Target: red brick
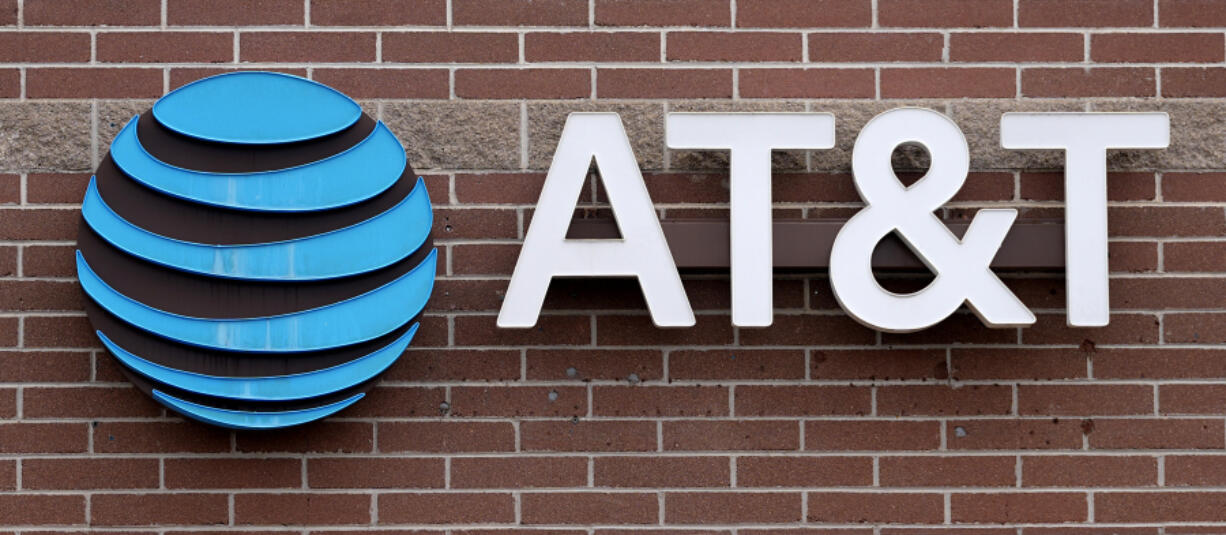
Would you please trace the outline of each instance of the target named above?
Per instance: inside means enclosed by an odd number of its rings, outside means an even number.
[[[59,525],[82,524],[86,522],[85,497],[80,495],[45,495],[0,493],[0,516],[8,525]]]
[[[314,70],[313,79],[339,90],[353,98],[439,99],[449,98],[449,73],[443,69],[400,69],[396,70],[382,69],[330,69],[322,68]]]
[[[650,457],[635,456],[631,457],[594,457],[594,486],[601,487],[645,488],[694,487],[728,487],[730,483],[730,462],[728,458],[707,456],[689,457],[656,456]]]
[[[28,418],[96,418],[119,417],[154,417],[162,414],[162,408],[148,396],[134,388],[126,386],[105,386],[107,387],[26,388],[23,395],[23,415]]]
[[[1022,419],[949,421],[946,426],[946,438],[949,450],[987,450],[1052,449],[1082,449],[1083,425],[1091,425],[1075,419],[1064,419],[1054,418],[1040,420]]]
[[[1016,482],[1016,462],[1014,457],[979,456],[963,457],[931,457],[908,456],[904,457],[881,457],[880,462],[880,485],[888,487],[1013,487]]]
[[[738,0],[736,14],[738,27],[746,28],[755,27],[788,27],[792,28],[813,27],[868,27],[872,21],[872,8],[869,0]]]
[[[17,24],[18,16],[18,4],[17,0],[0,0],[0,24],[12,26]]]
[[[514,380],[520,378],[520,356],[518,351],[506,350],[446,350],[428,349],[407,351],[383,376],[386,380],[417,381],[495,381]]]
[[[344,413],[349,416],[361,418],[372,417],[432,417],[441,415],[441,404],[446,401],[446,390],[441,388],[402,386],[385,384],[376,386],[367,392],[366,396],[359,405],[351,408]]]
[[[1158,9],[1159,15],[1159,24],[1164,27],[1216,27],[1226,25],[1226,6],[1216,0],[1160,0]]]
[[[227,496],[223,494],[96,494],[91,497],[90,508],[90,524],[101,526],[141,526],[223,524],[228,521],[228,509]]]
[[[32,203],[67,204],[73,204],[80,203],[87,188],[91,175],[74,173],[32,173],[27,176],[27,202]]]
[[[55,63],[88,62],[90,57],[90,38],[88,33],[82,32],[2,32],[0,36],[0,61],[8,63]]]
[[[333,525],[348,524],[366,524],[370,522],[371,496],[362,494],[330,494],[318,493],[276,494],[254,493],[234,495],[234,523],[238,525],[301,524]]]
[[[1163,244],[1164,269],[1168,272],[1226,272],[1226,243],[1214,242],[1168,242]]]
[[[1146,27],[1154,24],[1153,2],[1149,0],[1080,0],[1076,2],[1068,2],[1064,0],[1018,0],[1018,26],[1023,27]]]
[[[455,73],[455,95],[460,98],[493,99],[516,98],[562,99],[569,98],[588,98],[591,93],[591,74],[589,69],[567,69],[534,68],[530,69],[458,69]]]
[[[667,60],[672,61],[682,61],[796,62],[802,60],[803,48],[800,34],[768,32],[711,32],[672,32],[668,34],[667,45]]]
[[[683,345],[731,343],[733,338],[732,327],[727,316],[700,315],[696,317],[697,322],[694,327],[682,329],[659,328],[654,326],[650,317],[646,315],[633,316],[613,315],[599,315],[597,319],[597,345],[607,346],[628,345],[640,346],[645,345]]]
[[[659,33],[635,32],[568,32],[562,33],[548,32],[531,32],[524,36],[524,52],[525,60],[531,62],[655,62],[660,60],[661,38]]]
[[[451,463],[451,488],[521,488],[544,487],[577,487],[586,486],[588,461],[580,457],[513,457],[509,458],[454,458]]]
[[[669,358],[669,377],[674,380],[709,380],[730,379],[753,380],[786,379],[803,379],[805,375],[805,365],[804,352],[797,350],[753,350],[731,351],[724,350],[688,351],[670,351]]]
[[[956,493],[951,496],[951,518],[953,522],[1004,523],[1038,523],[1083,522],[1088,519],[1087,495],[1079,493],[1003,493],[966,494]]]
[[[597,95],[601,98],[730,98],[732,94],[732,71],[727,69],[611,69],[600,68],[597,72]]]
[[[744,329],[740,331],[740,344],[749,346],[758,345],[798,345],[803,346],[818,343],[834,345],[857,345],[874,343],[876,338],[875,332],[847,317],[822,314],[776,314],[772,325],[767,328]]]
[[[24,459],[22,466],[22,489],[41,490],[130,489],[155,488],[159,486],[159,463],[156,459],[108,458],[64,458],[60,459]]]
[[[379,442],[378,450],[382,452],[491,452],[512,451],[515,446],[515,431],[510,422],[379,422],[378,427]]]
[[[0,490],[16,490],[17,473],[16,460],[10,460],[8,461],[0,461]]]
[[[1087,355],[1079,350],[1019,348],[1015,349],[956,349],[952,351],[953,374],[957,380],[1017,379],[1067,379],[1082,378],[1087,375]]]
[[[499,346],[510,345],[585,345],[591,345],[590,320],[587,316],[563,316],[541,315],[534,329],[529,330],[513,329],[499,329],[495,326],[496,316],[456,316],[455,321],[455,345]]]
[[[142,26],[158,25],[160,21],[160,2],[156,0],[25,0],[24,5],[23,18],[25,25],[38,26]]]
[[[62,209],[18,209],[6,208],[0,210],[0,239],[13,240],[66,240],[70,241],[75,239],[78,215],[75,209],[68,210]]]
[[[195,423],[159,422],[100,422],[93,426],[93,447],[95,452],[104,453],[168,453],[172,452],[213,453],[230,451],[230,440],[228,431]]]
[[[807,520],[811,522],[850,523],[896,523],[917,524],[940,523],[943,518],[943,499],[941,494],[915,493],[859,493],[837,492],[809,492],[808,497],[808,509]]]
[[[1094,517],[1096,522],[1188,522],[1203,521],[1218,522],[1226,520],[1226,492],[1130,492],[1128,493],[1099,493],[1095,494]]]
[[[1220,284],[1215,285],[1211,281],[1218,280],[1210,278],[1185,277],[1181,278],[1153,279],[1144,278],[1132,279],[1113,279],[1111,286],[1111,295],[1119,297],[1112,298],[1112,308],[1125,309],[1147,308],[1152,309],[1211,308],[1221,303],[1223,289]]]
[[[735,390],[736,416],[817,416],[840,415],[865,415],[871,413],[871,389],[863,387],[824,386],[754,385],[741,385]]]
[[[873,485],[873,466],[872,459],[868,457],[841,457],[746,456],[737,458],[737,485],[744,487],[823,487],[868,486]]]
[[[1173,67],[1175,68],[1161,68],[1162,86],[1162,96],[1178,98],[1199,97],[1219,97],[1226,96],[1226,69],[1215,67]]]
[[[521,495],[522,524],[654,524],[658,522],[658,499],[654,493],[533,493]]]
[[[875,93],[875,75],[870,69],[788,68],[771,68],[767,69],[741,69],[738,74],[740,96],[744,98],[872,98]]]
[[[20,73],[18,69],[0,69],[0,98],[17,98],[21,96],[21,90]]]
[[[151,68],[111,68],[76,67],[72,68],[27,68],[26,94],[30,98],[154,98],[162,95],[162,70]]]
[[[436,239],[479,239],[518,238],[518,219],[516,212],[510,209],[495,209],[473,208],[453,209],[436,207],[432,232]]]
[[[1095,377],[1103,379],[1139,379],[1156,378],[1187,379],[1204,378],[1217,379],[1226,374],[1226,351],[1203,349],[1121,349],[1099,350],[1094,357],[1094,365]]]
[[[1109,234],[1117,236],[1216,236],[1226,228],[1226,219],[1217,211],[1200,207],[1163,206],[1141,207],[1131,207],[1121,206],[1109,208]]]
[[[522,447],[524,451],[656,451],[656,424],[649,421],[596,421],[575,419],[568,421],[527,421],[520,424]]]
[[[499,204],[534,204],[539,198],[544,181],[545,175],[541,173],[492,173],[488,174],[456,174],[455,179],[455,192],[457,200],[462,203]]]
[[[1136,201],[1156,199],[1156,178],[1152,172],[1110,172],[1108,176],[1108,199],[1112,201]],[[1025,200],[1064,200],[1065,180],[1063,173],[1038,172],[1022,172],[1020,176],[1020,197]]]
[[[1016,94],[1014,69],[1010,68],[889,68],[881,70],[881,98],[951,98],[966,97],[975,98],[998,97],[1011,97]]]
[[[1030,68],[1022,70],[1022,95],[1026,97],[1136,97],[1155,96],[1156,86],[1154,69],[1146,67],[1102,67],[1098,68]]]
[[[595,416],[641,416],[645,417],[714,416],[727,416],[729,412],[729,396],[727,387],[712,386],[597,386],[592,388],[592,411]]]
[[[511,494],[493,493],[485,493],[383,494],[378,497],[379,523],[437,524],[457,524],[511,522],[514,518],[514,504]]]
[[[307,77],[307,72],[305,68],[283,68],[279,67],[253,68],[209,67],[201,67],[199,68],[171,68],[169,78],[169,89],[173,90],[187,84],[207,77],[225,73],[247,71],[270,71],[283,73],[301,77]]]
[[[1084,39],[1081,34],[1073,33],[954,33],[950,35],[949,53],[950,61],[959,62],[1081,62],[1084,57]]]
[[[76,275],[76,267],[75,248],[70,245],[28,245],[22,250],[21,261],[22,274],[33,277],[70,277]]]
[[[847,451],[876,450],[874,451],[936,449],[940,444],[940,425],[936,422],[906,421],[883,421],[820,420],[805,422],[805,450],[814,451]]]
[[[1009,414],[1011,410],[1012,398],[1012,389],[1006,386],[988,385],[972,385],[955,388],[943,385],[916,385],[912,386],[886,386],[877,388],[877,409],[879,414],[904,416],[913,415],[958,415]]]
[[[880,0],[877,8],[879,24],[885,27],[1007,27],[1013,25],[1013,0]]]
[[[0,347],[14,347],[18,345],[19,330],[23,330],[16,317],[11,317],[7,318],[0,318]],[[36,344],[32,344],[30,339],[26,338],[26,347],[40,347]],[[28,318],[27,321],[40,319],[42,318]],[[29,329],[25,329],[28,333]]]
[[[302,484],[302,461],[297,459],[270,458],[248,459],[205,458],[184,458],[180,459],[165,459],[164,464],[164,472],[165,488],[174,489],[290,488],[299,488]]]
[[[1222,325],[1222,320],[1226,315],[1220,314],[1190,313],[1188,314],[1172,314],[1164,316],[1164,340],[1168,343],[1184,343],[1217,344],[1226,342],[1226,326]]]
[[[527,378],[531,380],[609,380],[648,381],[662,378],[662,352],[658,350],[616,350],[594,349],[557,350],[551,349],[529,349],[527,353]]]
[[[1018,411],[1021,415],[1081,416],[1098,415],[1139,415],[1152,414],[1154,409],[1153,388],[1147,385],[1020,385],[1017,387]]]
[[[375,46],[376,40],[374,32],[331,32],[315,31],[313,32],[244,32],[240,34],[240,61],[249,62],[371,62],[375,60]]]
[[[88,447],[88,428],[86,424],[61,423],[10,423],[0,424],[0,453],[84,453]]]
[[[369,0],[359,5],[343,0],[310,0],[310,21],[312,25],[323,26],[415,26],[430,25],[441,26],[446,24],[446,0]]]
[[[533,2],[506,2],[502,0],[453,0],[452,13],[454,24],[462,26],[586,26],[588,22],[588,2],[584,0],[537,0]]]
[[[1226,173],[1164,173],[1161,186],[1164,200],[1171,201],[1206,202],[1226,201],[1226,189],[1222,188],[1226,181]]]
[[[96,45],[98,62],[135,63],[215,63],[230,62],[234,60],[233,34],[226,32],[104,32],[98,34]]]
[[[689,493],[669,493],[665,495],[665,511],[664,522],[672,524],[722,524],[745,523],[793,523],[802,520],[801,503],[802,496],[798,493],[762,493],[693,492]]]
[[[519,44],[516,35],[512,33],[450,32],[389,32],[382,35],[382,59],[386,62],[427,63],[513,63],[517,61]]]
[[[46,383],[51,382],[80,382],[89,380],[91,366],[89,352],[44,351],[30,352],[26,351],[18,352],[0,351],[0,383],[9,382],[13,383],[28,382]],[[26,254],[30,253],[28,248]]]
[[[1221,34],[1197,33],[1169,34],[1134,33],[1110,33],[1093,35],[1091,39],[1091,59],[1096,62],[1147,63],[1178,63],[1182,62],[1197,63],[1220,62],[1226,57],[1226,38]]]
[[[444,486],[445,474],[443,459],[409,458],[314,458],[307,461],[307,484],[312,488],[349,488],[356,489],[379,488],[440,488]],[[299,477],[296,471],[293,475],[294,486],[298,485]],[[288,482],[290,479],[287,474],[283,480]],[[295,462],[294,466],[296,470],[299,464]]]
[[[304,4],[301,0],[167,0],[167,20],[170,25],[193,26],[228,26],[305,25]]]
[[[250,452],[337,453],[367,453],[373,450],[374,425],[367,422],[350,422],[325,420],[281,430],[274,435],[265,433],[251,432],[236,433],[235,441],[238,451]]]
[[[1114,487],[1155,486],[1157,482],[1157,461],[1155,457],[1132,456],[1113,456],[1072,455],[1068,456],[1024,456],[1022,463],[1022,485],[1029,487]]]
[[[595,24],[602,26],[716,26],[729,27],[731,14],[728,0],[595,0]]]
[[[1092,432],[1088,433],[1090,447],[1094,449],[1221,449],[1226,446],[1222,420],[1202,419],[1093,419]]]
[[[587,414],[587,389],[576,387],[451,387],[451,416],[581,416]]]
[[[736,450],[740,451],[755,450],[799,450],[799,426],[793,421],[748,420],[730,421],[667,421],[663,423],[664,450],[717,451]]]
[[[1212,384],[1208,385],[1174,384],[1161,386],[1159,395],[1160,401],[1160,409],[1162,414],[1195,414],[1216,415],[1221,414],[1223,409],[1226,405],[1226,385]]]
[[[943,37],[938,33],[841,33],[812,33],[808,35],[809,61],[820,62],[932,62],[941,60],[944,43]]]
[[[1220,455],[1171,455],[1164,458],[1164,473],[1166,486],[1208,486],[1219,487],[1226,484],[1226,456]]]
[[[832,380],[837,379],[862,380],[931,379],[949,379],[944,350],[874,349],[865,349],[831,350],[810,350],[810,376],[814,379]]]

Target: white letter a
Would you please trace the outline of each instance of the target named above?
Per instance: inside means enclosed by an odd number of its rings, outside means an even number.
[[[572,113],[567,119],[496,324],[505,328],[529,328],[536,323],[552,277],[637,277],[654,323],[661,327],[686,327],[695,325],[695,319],[620,118],[616,113]],[[565,237],[593,156],[596,160],[622,239],[569,239]]]

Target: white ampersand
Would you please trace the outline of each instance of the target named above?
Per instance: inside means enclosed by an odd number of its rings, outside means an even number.
[[[966,180],[969,164],[969,149],[960,129],[944,115],[928,109],[900,108],[875,116],[861,131],[853,149],[852,165],[855,184],[867,206],[851,218],[838,234],[833,245],[829,274],[836,299],[853,318],[873,328],[893,332],[910,332],[930,327],[952,314],[964,301],[989,327],[1015,327],[1034,323],[1035,317],[988,267],[1018,213],[1013,209],[985,209],[977,212],[961,241],[933,213],[956,194]],[[895,230],[936,276],[934,281],[922,290],[909,294],[897,294],[880,287],[872,272],[871,259],[877,242]],[[895,148],[904,143],[916,143],[926,148],[932,163],[926,175],[910,187],[903,186],[892,169],[891,156]]]

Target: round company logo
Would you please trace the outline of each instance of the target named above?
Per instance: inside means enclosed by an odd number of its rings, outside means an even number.
[[[356,403],[411,342],[435,279],[436,255],[430,235],[432,212],[426,188],[407,163],[402,145],[385,125],[366,115],[355,101],[326,86],[300,77],[268,72],[236,72],[203,79],[174,90],[123,127],[93,177],[84,198],[76,259],[79,280],[87,295],[86,310],[100,340],[135,385],[172,410],[199,421],[239,429],[282,428],[323,418]]]

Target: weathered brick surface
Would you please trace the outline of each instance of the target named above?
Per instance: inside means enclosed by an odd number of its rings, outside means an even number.
[[[498,535],[1013,535],[1226,533],[1226,211],[1226,36],[1226,2],[1203,0],[0,0],[0,534],[97,531],[133,533],[391,533]],[[275,433],[233,433],[184,421],[131,388],[84,318],[73,258],[79,203],[91,173],[119,128],[164,92],[204,76],[240,69],[266,69],[308,76],[352,95],[397,134],[432,196],[440,264],[434,293],[413,346],[359,405],[328,421]],[[1039,317],[1030,328],[994,330],[964,312],[923,333],[891,334],[867,330],[840,311],[824,271],[781,272],[774,283],[775,323],[764,330],[732,327],[727,273],[686,273],[685,288],[699,315],[694,329],[655,329],[634,281],[556,281],[537,329],[506,332],[493,323],[568,113],[620,113],[652,197],[665,218],[728,218],[728,154],[665,147],[666,111],[811,111],[836,115],[836,149],[776,152],[772,187],[777,217],[847,218],[862,205],[849,173],[855,136],[872,116],[896,106],[922,106],[948,114],[968,137],[972,174],[943,215],[962,218],[983,207],[1017,207],[1025,219],[1063,218],[1063,154],[1000,148],[1000,114],[1015,111],[1166,111],[1172,120],[1172,145],[1165,151],[1112,151],[1108,156],[1112,324],[1094,329],[1067,327],[1061,273],[1011,273],[1006,281]],[[579,196],[585,212],[607,214],[606,193],[596,180]],[[911,181],[927,163],[911,154],[895,160]]]

